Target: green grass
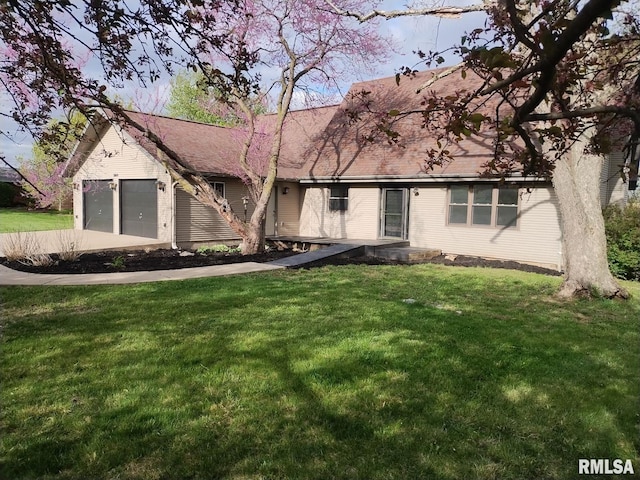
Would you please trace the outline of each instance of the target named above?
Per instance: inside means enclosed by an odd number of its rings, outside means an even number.
[[[0,233],[5,233],[48,230],[68,229],[73,228],[73,215],[68,212],[46,211],[30,211],[20,208],[0,208]]]
[[[639,472],[640,285],[627,283],[636,298],[631,301],[559,301],[553,297],[559,279],[515,272],[421,265],[397,267],[335,267],[224,278],[118,286],[3,288],[0,409],[0,478],[15,479],[284,479],[534,479],[576,479],[579,458],[631,459]]]

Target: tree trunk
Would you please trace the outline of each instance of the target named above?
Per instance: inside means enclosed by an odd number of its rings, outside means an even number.
[[[599,156],[584,154],[584,142],[577,142],[570,152],[557,161],[553,176],[553,185],[558,198],[561,222],[565,272],[564,281],[558,294],[562,297],[570,297],[580,295],[596,295],[611,298],[628,298],[628,294],[618,283],[610,272],[607,257],[606,239],[600,197],[600,187],[603,158]]]
[[[265,219],[254,219],[252,216],[251,222],[248,224],[241,248],[241,252],[245,255],[262,253],[265,249]]]
[[[246,255],[251,254],[256,254],[264,252],[265,248],[265,238],[266,212],[268,203],[270,196],[270,192],[269,195],[263,195],[259,200],[249,221],[246,225],[245,231],[245,235],[243,235],[243,242],[241,248],[242,254]]]

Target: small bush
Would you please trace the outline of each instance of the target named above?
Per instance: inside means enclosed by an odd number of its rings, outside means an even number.
[[[217,253],[237,253],[241,251],[240,247],[231,247],[227,245],[221,244],[220,245],[206,246],[199,247],[196,252],[200,254]]]
[[[31,232],[22,232],[18,231],[4,235],[4,239],[3,243],[0,247],[5,257],[10,261],[23,261],[40,253],[41,247],[36,236]]]
[[[82,244],[82,239],[78,232],[74,230],[60,230],[58,233],[58,243],[60,248],[59,255],[60,260],[67,261],[76,261],[82,254],[81,250]]]
[[[20,260],[20,262],[26,265],[32,265],[38,267],[46,267],[54,265],[56,263],[50,254],[44,253],[34,253],[36,254],[31,254]]]
[[[619,278],[631,280],[640,280],[640,201],[635,200],[630,202],[623,208],[617,205],[608,206],[604,211],[605,226],[607,241],[609,262],[612,273]]]
[[[121,270],[125,268],[126,264],[126,262],[125,257],[121,256],[117,256],[112,260],[113,261],[107,264],[107,265],[116,270]]]

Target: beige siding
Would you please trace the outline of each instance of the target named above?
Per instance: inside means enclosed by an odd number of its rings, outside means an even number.
[[[301,189],[299,185],[295,183],[285,182],[287,183],[279,183],[277,189],[277,199],[276,203],[277,207],[277,235],[299,236],[301,199]],[[288,189],[285,195],[285,189]]]
[[[602,171],[601,186],[600,190],[602,207],[614,203],[621,203],[625,201],[627,193],[628,184],[623,181],[621,173],[624,162],[624,156],[622,152],[615,152],[605,157]]]
[[[119,192],[119,181],[126,179],[154,179],[163,182],[166,186],[163,190],[158,189],[158,239],[170,242],[172,237],[171,224],[172,193],[170,176],[163,166],[156,161],[134,142],[129,136],[110,125],[98,140],[85,161],[73,178],[74,186],[74,220],[76,229],[83,229],[83,203],[82,180],[109,180],[117,184],[116,192]],[[113,233],[120,233],[120,214],[119,195],[115,194],[113,208],[114,224]]]
[[[240,239],[239,235],[232,230],[227,223],[214,209],[203,204],[181,189],[176,190],[176,243],[203,242],[222,242]],[[221,182],[225,184],[225,196],[234,212],[243,220],[244,216],[243,196],[248,195],[246,188],[239,180],[224,178],[211,179],[211,182]],[[250,201],[247,211],[247,219],[253,214],[254,204]]]
[[[557,200],[551,187],[535,188],[529,193],[523,189],[520,198],[518,228],[500,229],[484,227],[454,226],[447,226],[447,187],[421,187],[418,196],[411,195],[410,216],[410,242],[412,246],[419,247],[440,249],[445,253],[467,255],[519,261],[557,268],[562,265],[562,251]]]
[[[300,236],[315,236],[333,238],[366,239],[376,239],[378,235],[380,189],[376,186],[350,186],[349,191],[348,208],[347,212],[329,211],[329,187],[312,187],[302,188],[302,203],[300,225]]]

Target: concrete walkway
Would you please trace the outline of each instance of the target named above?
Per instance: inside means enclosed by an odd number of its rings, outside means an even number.
[[[92,285],[127,284],[174,280],[179,280],[269,271],[295,267],[326,258],[341,255],[351,255],[364,252],[366,247],[379,244],[379,242],[335,241],[334,244],[324,248],[283,258],[266,263],[249,262],[232,264],[167,270],[86,274],[37,274],[18,271],[0,265],[0,285]],[[42,253],[55,253],[60,251],[56,240],[60,238],[60,232],[78,234],[81,241],[91,246],[91,250],[79,248],[83,251],[89,251],[130,248],[143,248],[147,246],[158,248],[158,243],[153,239],[97,232],[68,230],[70,231],[31,232],[38,234],[42,246],[48,246]],[[0,234],[0,243],[3,239]]]
[[[276,270],[286,268],[281,266],[250,262],[179,269],[151,271],[103,273],[95,274],[36,274],[17,271],[0,265],[0,285],[93,285],[126,284],[211,277],[233,275]]]

